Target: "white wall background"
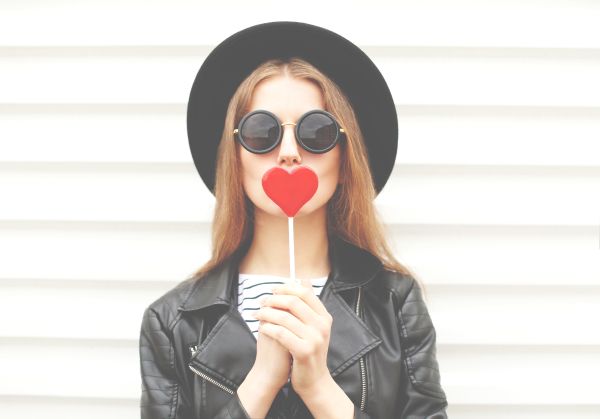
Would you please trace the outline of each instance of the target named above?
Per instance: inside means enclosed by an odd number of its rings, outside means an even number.
[[[567,0],[421,1],[302,2],[258,1],[249,2],[17,0],[0,2],[0,418],[138,418],[140,389],[138,339],[143,308],[207,260],[213,199],[196,172],[188,149],[185,114],[189,90],[203,59],[220,40],[245,27],[270,20],[300,20],[330,28],[364,48],[386,77],[398,107],[400,134],[397,163],[391,179],[376,202],[387,224],[398,258],[415,270],[428,286],[430,311],[438,333],[438,358],[452,418],[600,418],[600,408],[600,116],[600,2]]]

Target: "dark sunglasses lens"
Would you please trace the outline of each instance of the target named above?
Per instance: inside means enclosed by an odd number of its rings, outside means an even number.
[[[246,118],[241,127],[240,133],[244,143],[253,150],[260,151],[264,151],[273,147],[277,143],[279,131],[279,126],[276,120],[274,120],[272,116],[264,113],[256,113]]]
[[[313,150],[318,151],[328,150],[332,146],[336,139],[337,133],[337,129],[335,121],[327,115],[322,113],[312,113],[305,117],[301,122],[298,128],[300,139],[304,145]]]

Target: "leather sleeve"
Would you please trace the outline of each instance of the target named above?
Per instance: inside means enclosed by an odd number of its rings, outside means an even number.
[[[142,383],[142,391],[140,403],[141,413],[141,419],[177,419],[192,418],[188,407],[181,402],[183,388],[177,380],[174,365],[174,351],[173,346],[157,313],[149,307],[144,311],[140,335],[139,345],[140,367]]]
[[[141,411],[141,419],[206,419],[194,417],[190,407],[183,402],[183,386],[177,379],[174,366],[174,350],[172,342],[158,314],[152,308],[147,308],[144,313],[142,323],[139,344],[140,366],[142,382],[142,392],[140,405]],[[242,404],[236,391],[231,398],[211,419],[251,419]],[[282,413],[273,408],[269,419],[279,419],[285,417]]]
[[[446,409],[448,405],[445,393],[441,386],[441,381],[436,354],[436,333],[423,298],[421,289],[414,278],[409,278],[412,282],[408,293],[397,312],[397,323],[403,351],[403,376],[402,391],[398,398],[399,411],[394,413],[393,417],[401,419],[448,419]],[[355,405],[353,419],[376,419]]]
[[[398,405],[401,409],[395,417],[410,419],[447,419],[446,408],[448,404],[445,393],[441,386],[439,368],[436,355],[436,332],[424,301],[421,288],[415,279],[411,277],[412,284],[408,293],[397,313],[397,319],[403,354],[404,379]]]

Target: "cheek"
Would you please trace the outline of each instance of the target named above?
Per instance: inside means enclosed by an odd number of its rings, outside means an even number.
[[[328,185],[333,185],[334,190],[339,180],[340,166],[340,152],[339,148],[336,148],[326,161],[323,169],[324,171],[324,176],[326,179]]]
[[[240,157],[242,181],[243,187],[245,192],[254,204],[256,205],[268,198],[264,192],[262,185],[262,177],[269,166],[267,162],[266,162],[258,156],[252,155],[248,156],[248,151],[243,151]]]
[[[335,149],[330,152],[335,154],[328,155],[325,159],[318,160],[319,155],[314,161],[313,166],[318,170],[319,180],[319,186],[317,192],[317,197],[319,201],[327,201],[335,191],[337,187],[339,179],[340,163],[339,149]]]
[[[240,156],[243,181],[244,187],[252,187],[255,182],[256,184],[256,179],[260,177],[261,164],[255,156],[248,156],[248,151],[243,151]]]

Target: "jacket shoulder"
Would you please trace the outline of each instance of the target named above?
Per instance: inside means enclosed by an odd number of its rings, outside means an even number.
[[[178,307],[187,299],[197,281],[196,277],[190,277],[178,283],[164,293],[153,301],[146,307],[145,311],[153,311],[156,315],[167,328],[171,329],[174,322],[178,319],[179,313]]]
[[[377,275],[372,282],[373,286],[384,288],[394,293],[401,302],[404,301],[413,288],[420,286],[412,275],[391,270],[387,268],[383,268]]]

